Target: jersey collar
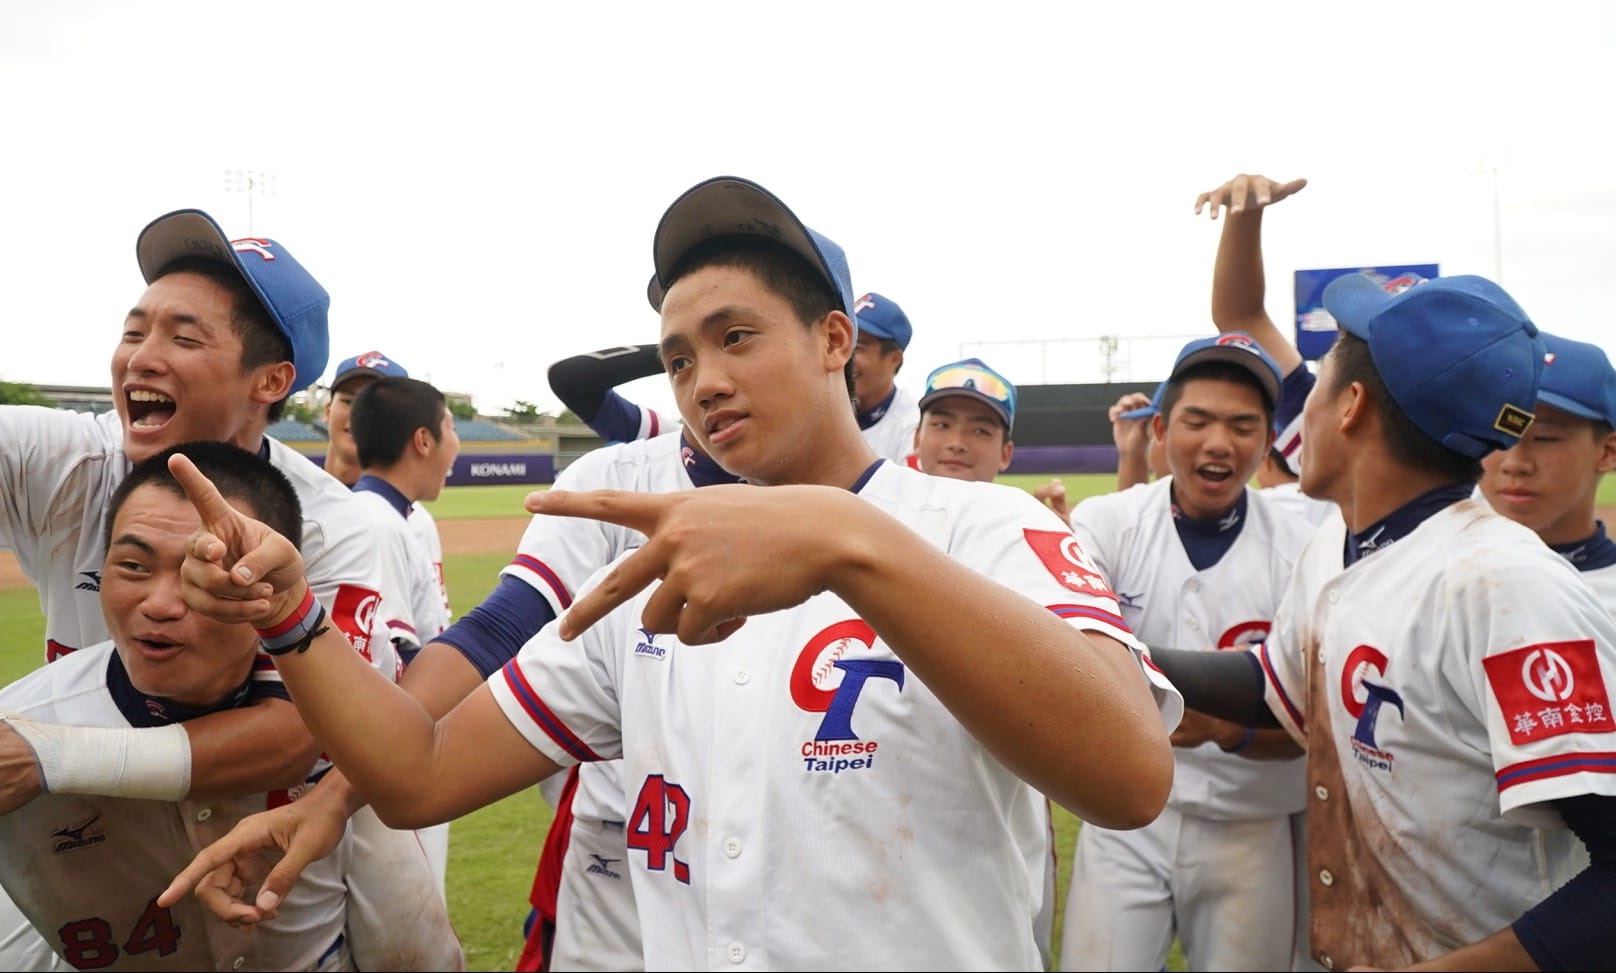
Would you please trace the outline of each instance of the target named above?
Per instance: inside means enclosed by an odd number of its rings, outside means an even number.
[[[882,419],[890,409],[897,395],[898,387],[894,386],[890,393],[879,403],[867,412],[857,412],[857,419],[860,430],[867,430]]]
[[[114,650],[109,656],[106,678],[108,690],[117,708],[133,727],[142,728],[159,727],[238,707],[246,700],[251,686],[251,675],[222,699],[211,706],[195,707],[163,697],[146,694],[134,687],[118,653]]]
[[[681,461],[693,485],[699,487],[714,485],[739,483],[745,481],[725,470],[711,458],[691,445],[685,433],[680,432]]]
[[[373,493],[383,497],[402,517],[407,517],[411,506],[411,501],[393,485],[378,477],[370,474],[362,474],[351,489],[356,493]]]
[[[1420,495],[1360,532],[1347,536],[1344,546],[1344,565],[1350,565],[1410,534],[1427,519],[1458,502],[1472,497],[1475,489],[1473,482],[1441,486]]]
[[[1596,531],[1590,536],[1574,543],[1550,545],[1551,549],[1563,556],[1580,571],[1591,571],[1616,565],[1616,542],[1611,541],[1607,535],[1605,526],[1602,521],[1596,521]]]

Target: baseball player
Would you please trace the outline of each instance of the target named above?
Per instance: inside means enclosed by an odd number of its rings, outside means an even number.
[[[908,462],[918,421],[917,400],[912,393],[896,385],[896,377],[903,364],[904,353],[912,337],[912,327],[902,308],[886,297],[872,292],[859,297],[855,303],[858,344],[852,362],[853,388],[858,425],[865,439],[879,456],[898,462]]]
[[[152,902],[177,869],[246,814],[288,799],[284,791],[172,801],[51,792],[0,818],[0,882],[50,949],[20,969],[253,969],[316,970],[355,969],[344,939],[345,895],[341,872],[349,847],[307,872],[287,896],[277,917],[250,933],[217,921],[190,899],[167,909]],[[179,572],[188,535],[200,525],[196,513],[167,469],[167,450],[136,465],[109,501],[100,595],[112,639],[72,654],[0,689],[0,706],[12,721],[35,720],[75,727],[147,727],[176,732],[186,719],[247,704],[260,637],[247,625],[222,624],[187,610],[179,594]],[[295,543],[302,528],[298,499],[290,482],[267,461],[225,443],[192,443],[177,448],[210,477],[231,506],[274,525]]]
[[[971,358],[937,367],[929,375],[919,405],[920,420],[914,433],[912,449],[921,472],[978,482],[991,482],[1010,465],[1014,449],[1011,435],[1016,399],[1015,386],[979,359]]]
[[[1312,956],[1326,968],[1355,966],[1484,969],[1577,969],[1607,964],[1616,944],[1607,919],[1616,900],[1616,843],[1608,823],[1616,817],[1616,781],[1609,758],[1616,741],[1608,688],[1616,678],[1616,623],[1578,573],[1531,532],[1472,497],[1482,457],[1515,444],[1530,427],[1546,348],[1525,312],[1495,283],[1471,276],[1432,279],[1393,296],[1361,274],[1331,282],[1323,300],[1342,328],[1304,408],[1303,491],[1336,501],[1342,516],[1320,528],[1304,551],[1267,643],[1245,655],[1158,650],[1153,653],[1196,708],[1245,723],[1281,724],[1308,751],[1308,858]]]
[[[376,378],[386,376],[409,378],[407,369],[381,352],[372,350],[344,360],[336,367],[324,413],[330,441],[323,468],[351,489],[359,482],[362,472],[350,425],[351,408],[355,397],[363,387]],[[411,503],[405,520],[429,555],[441,594],[445,620],[453,617],[443,577],[443,559],[441,538],[434,517],[423,503]]]
[[[1070,519],[1079,542],[1117,591],[1124,619],[1146,644],[1219,650],[1243,648],[1265,639],[1310,526],[1271,505],[1266,494],[1246,487],[1273,441],[1273,409],[1282,381],[1277,367],[1248,336],[1234,333],[1188,342],[1178,355],[1152,422],[1171,474],[1146,485],[1080,501]],[[1078,833],[1067,899],[1060,969],[1163,969],[1176,932],[1190,969],[1264,970],[1289,968],[1295,927],[1294,862],[1290,816],[1303,808],[1303,767],[1298,751],[1283,732],[1186,720],[1175,735],[1176,770],[1167,809],[1145,828],[1120,832],[1089,824]]]
[[[1604,351],[1595,345],[1543,334],[1547,355],[1540,383],[1534,422],[1516,445],[1483,458],[1479,490],[1497,512],[1530,528],[1573,565],[1612,611],[1616,613],[1616,546],[1607,535],[1605,525],[1596,519],[1596,499],[1600,481],[1616,464],[1616,373]]]
[[[328,295],[282,244],[262,237],[232,241],[200,210],[179,210],[152,221],[137,238],[137,261],[148,286],[127,316],[111,362],[116,411],[99,416],[24,406],[0,406],[0,439],[15,446],[0,453],[0,546],[9,547],[38,588],[46,621],[47,661],[108,638],[99,600],[107,501],[132,464],[182,442],[217,439],[262,454],[292,481],[302,504],[308,572],[335,630],[384,674],[397,675],[397,661],[388,638],[372,636],[382,594],[377,545],[405,541],[404,530],[374,517],[352,494],[304,457],[263,434],[289,394],[310,384],[325,367]],[[95,794],[180,800],[297,786],[307,775],[320,750],[288,702],[272,665],[255,670],[255,704],[199,717],[164,735],[145,728],[101,730],[92,744],[69,732],[72,743],[40,754],[14,732],[0,731],[0,761],[40,770],[5,777],[0,810],[11,810],[39,795],[41,775]],[[432,883],[430,867],[413,836],[407,836],[417,862],[410,867],[408,846],[386,851],[396,873],[383,886],[353,889],[350,942],[361,966],[386,965],[396,930],[383,930],[369,917],[416,910],[414,896],[430,896],[438,911],[421,913],[408,932],[441,943],[440,963],[460,963],[460,949]]]
[[[351,489],[384,516],[408,520],[423,501],[437,500],[460,449],[453,417],[441,392],[426,382],[388,375],[364,382],[350,404],[347,421],[362,473]],[[436,638],[448,625],[440,569],[414,533],[406,535],[408,563],[392,566],[397,584],[407,592],[407,604],[385,602],[387,624],[403,667],[413,661],[421,646]],[[416,830],[430,861],[441,893],[445,898],[449,840],[448,824]]]
[[[605,571],[486,685],[436,725],[412,698],[346,662],[328,634],[279,662],[294,698],[357,787],[399,826],[451,818],[583,759],[622,758],[629,860],[646,956],[670,966],[877,968],[931,965],[1037,968],[1032,880],[1023,848],[1046,837],[1041,789],[1091,822],[1138,827],[1156,815],[1169,785],[1171,757],[1164,727],[1177,719],[1177,693],[1146,664],[1099,573],[1024,491],[924,475],[875,458],[845,403],[844,369],[856,341],[845,256],[756,183],[724,176],[693,187],[665,213],[652,246],[665,294],[661,348],[686,428],[715,460],[750,483],[663,494],[550,491],[529,496],[534,513],[600,518],[644,533],[649,541]],[[318,622],[296,578],[296,550],[245,518],[208,501],[205,482],[181,467],[213,535],[194,545],[185,597],[200,610],[303,629]],[[239,582],[263,577],[277,590],[268,602],[241,602]],[[205,852],[177,884],[234,859],[227,847]],[[368,733],[392,727],[387,743]]]

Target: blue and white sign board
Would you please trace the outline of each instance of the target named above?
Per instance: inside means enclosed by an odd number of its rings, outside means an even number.
[[[1383,286],[1395,291],[1419,278],[1433,278],[1439,276],[1439,266],[1435,264],[1421,264],[1306,270],[1295,271],[1296,346],[1304,360],[1316,361],[1321,358],[1333,344],[1339,332],[1337,322],[1324,307],[1322,299],[1325,287],[1337,277],[1357,273],[1369,275]]]

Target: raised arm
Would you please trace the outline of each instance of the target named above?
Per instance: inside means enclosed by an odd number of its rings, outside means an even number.
[[[1298,179],[1282,184],[1263,176],[1242,174],[1196,198],[1195,213],[1206,210],[1211,219],[1217,220],[1221,209],[1226,212],[1214,266],[1211,306],[1213,321],[1219,332],[1244,331],[1257,340],[1279,366],[1282,374],[1288,374],[1303,363],[1294,345],[1276,325],[1265,309],[1266,287],[1261,238],[1263,210],[1305,188],[1308,180]]]

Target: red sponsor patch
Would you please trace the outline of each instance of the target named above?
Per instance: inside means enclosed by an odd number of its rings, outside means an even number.
[[[1483,659],[1488,679],[1515,746],[1568,733],[1599,733],[1616,731],[1606,687],[1599,668],[1594,641],[1586,640],[1531,645]]]
[[[338,587],[331,614],[331,620],[346,637],[350,643],[367,661],[371,659],[370,644],[373,636],[372,627],[375,622],[380,601],[380,594],[373,589],[355,585],[343,584]]]
[[[1024,528],[1024,536],[1045,567],[1063,586],[1075,592],[1115,601],[1115,596],[1108,582],[1083,553],[1076,537],[1069,532],[1040,530]]]

